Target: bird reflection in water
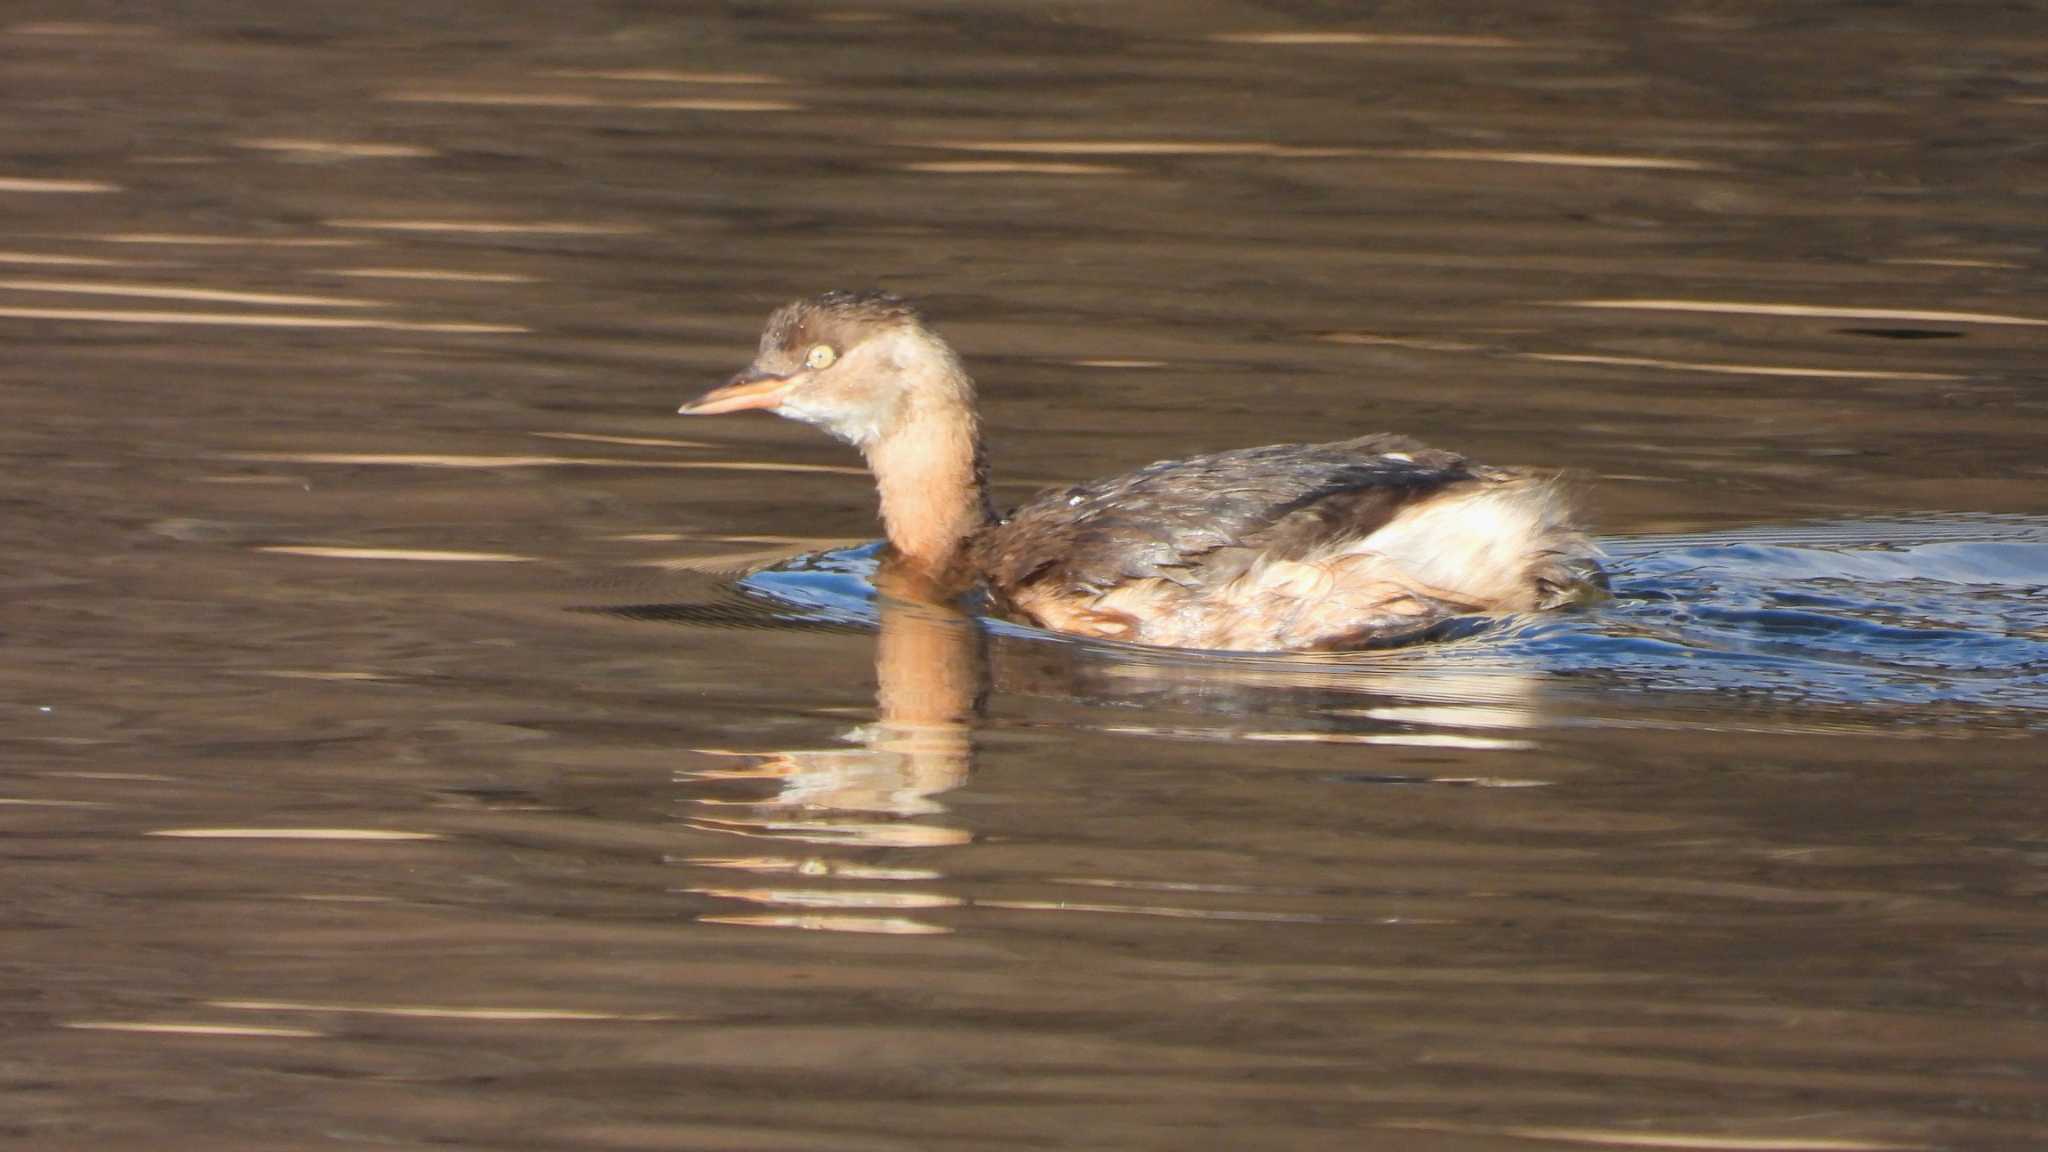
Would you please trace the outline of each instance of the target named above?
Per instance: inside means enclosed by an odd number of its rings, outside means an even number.
[[[697,751],[751,763],[683,773],[677,779],[692,782],[762,781],[774,785],[774,795],[755,800],[694,799],[700,811],[687,822],[698,830],[795,844],[864,848],[931,848],[965,844],[972,834],[936,819],[947,811],[938,798],[966,782],[972,766],[972,722],[988,678],[982,633],[971,616],[913,567],[885,560],[874,576],[878,612],[876,720],[848,734],[856,746],[752,752],[716,748]],[[702,920],[715,923],[896,934],[941,932],[947,929],[902,914],[908,911],[956,906],[958,897],[907,889],[860,889],[836,886],[702,886],[688,892],[764,907],[761,913],[703,915]],[[927,869],[867,866],[821,856],[689,857],[678,863],[805,881],[910,882],[937,880],[941,874]]]

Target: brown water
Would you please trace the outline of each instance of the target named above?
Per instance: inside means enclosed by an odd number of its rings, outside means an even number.
[[[159,22],[126,5],[24,1],[0,29],[0,260],[6,767],[0,786],[0,1139],[20,1148],[1159,1149],[2023,1149],[2048,1143],[2043,722],[2048,713],[2048,392],[2043,389],[2048,13],[2036,4],[1391,5],[779,3],[728,6],[192,3]],[[681,421],[672,408],[741,364],[768,308],[794,295],[874,283],[920,298],[977,370],[1004,496],[1201,449],[1399,429],[1493,462],[1570,469],[1614,559],[1617,598],[1585,615],[1475,627],[1438,645],[1342,661],[1172,656],[1086,646],[873,596],[872,494],[850,455],[804,428],[760,417]]]

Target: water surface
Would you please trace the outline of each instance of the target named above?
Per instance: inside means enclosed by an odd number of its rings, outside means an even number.
[[[30,4],[0,18],[0,357],[6,739],[0,1134],[27,1148],[417,1146],[560,1149],[1367,1148],[2017,1149],[2043,1142],[2043,716],[2048,714],[2048,398],[2041,386],[2046,15],[2035,5],[1482,6],[757,4],[718,10],[426,2],[394,7]],[[1573,615],[1458,624],[1433,644],[1335,658],[1215,657],[1082,644],[877,592],[871,490],[846,451],[768,418],[679,421],[673,407],[742,364],[767,310],[794,295],[878,284],[921,299],[980,379],[1001,498],[1199,450],[1396,429],[1491,462],[1567,470],[1610,556],[1615,597]]]

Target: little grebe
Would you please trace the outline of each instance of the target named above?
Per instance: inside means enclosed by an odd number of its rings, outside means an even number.
[[[1003,519],[991,507],[971,380],[953,349],[905,302],[890,295],[834,292],[787,305],[771,315],[750,368],[679,411],[696,416],[762,409],[819,426],[862,450],[876,480],[887,538],[900,556],[944,587],[980,579],[1008,607],[1055,631],[1162,646],[1264,651],[1349,649],[1416,634],[1453,615],[1519,612],[1559,606],[1598,585],[1597,549],[1574,527],[1556,482],[1517,471],[1487,467],[1397,436],[1371,435],[1333,443],[1274,445],[1159,462],[1120,476],[1043,494]]]

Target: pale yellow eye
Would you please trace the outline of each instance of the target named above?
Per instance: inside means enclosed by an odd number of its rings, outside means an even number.
[[[819,370],[829,367],[835,362],[837,355],[835,350],[829,345],[821,344],[813,347],[806,356],[805,363],[806,367],[813,370]]]

